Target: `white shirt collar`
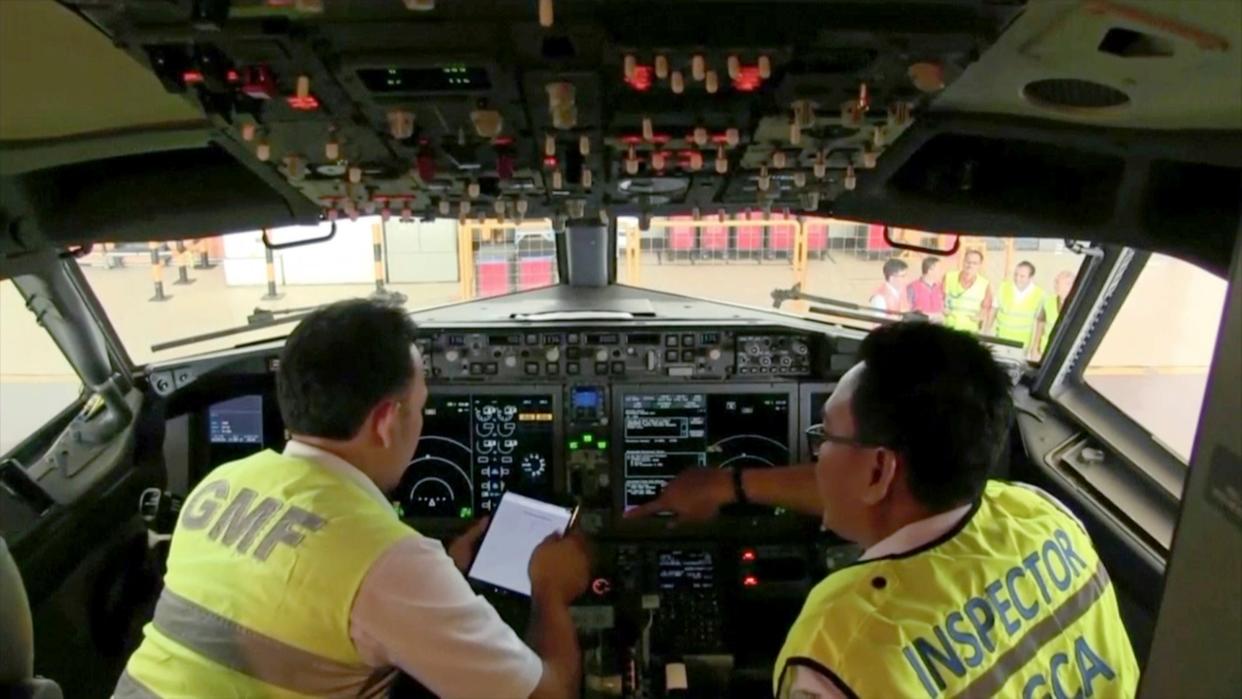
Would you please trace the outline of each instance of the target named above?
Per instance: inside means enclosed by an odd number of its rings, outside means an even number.
[[[1024,299],[1028,294],[1034,290],[1035,286],[1033,283],[1028,283],[1027,287],[1023,289],[1018,288],[1015,283],[1014,288],[1015,294],[1017,299],[1020,300]]]
[[[908,524],[866,550],[858,560],[862,561],[903,554],[930,543],[945,535],[961,522],[970,512],[972,505],[968,503],[957,508]]]
[[[287,443],[283,452],[284,456],[306,460],[310,461],[338,475],[355,484],[371,497],[386,508],[391,509],[392,504],[375,483],[365,474],[353,465],[336,455],[317,447],[291,439]]]

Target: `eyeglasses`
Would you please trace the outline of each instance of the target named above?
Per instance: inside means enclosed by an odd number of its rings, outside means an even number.
[[[822,423],[818,423],[805,430],[805,434],[810,451],[813,456],[818,454],[823,444],[828,442],[861,448],[871,448],[882,447],[886,445],[855,439],[857,438],[834,435],[826,432]]]

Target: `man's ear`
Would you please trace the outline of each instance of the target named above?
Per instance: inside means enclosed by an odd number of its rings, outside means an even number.
[[[385,400],[374,408],[369,419],[376,437],[384,448],[390,447],[394,442],[397,436],[399,412],[399,402],[391,400]]]
[[[874,458],[870,463],[868,482],[862,496],[865,504],[870,505],[878,504],[888,497],[894,486],[900,460],[899,456],[895,451],[882,447],[875,449]]]

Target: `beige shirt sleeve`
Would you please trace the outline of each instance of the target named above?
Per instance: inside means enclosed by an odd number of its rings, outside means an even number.
[[[525,699],[533,692],[542,676],[542,662],[486,600],[475,593],[439,542],[428,537],[410,537],[395,544],[375,562],[362,582],[351,613],[351,635],[362,660],[373,667],[397,666],[443,699],[483,697]]]

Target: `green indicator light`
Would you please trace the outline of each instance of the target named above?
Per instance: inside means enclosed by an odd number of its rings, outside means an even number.
[[[607,448],[607,442],[602,440],[596,444],[598,449],[603,450]]]
[[[579,443],[576,441],[571,441],[569,444],[569,448],[572,450],[578,450],[579,448]]]
[[[593,435],[589,434],[585,434],[581,437],[583,441],[588,444],[593,442]]]
[[[466,507],[460,508],[459,513],[459,518],[464,519],[468,519],[472,517],[473,511],[472,507]]]

